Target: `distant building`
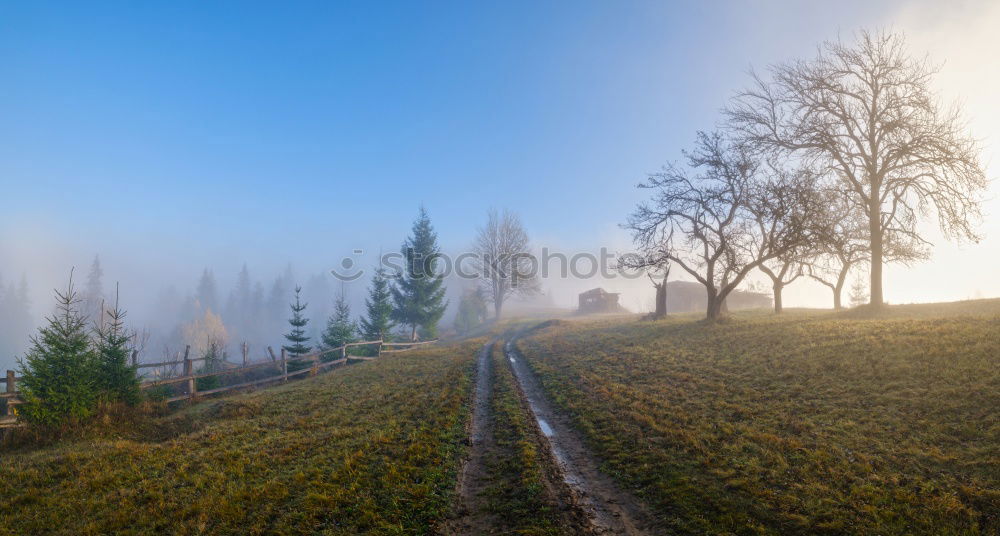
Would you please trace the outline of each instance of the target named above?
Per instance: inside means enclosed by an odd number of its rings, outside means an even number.
[[[667,284],[667,313],[688,312],[704,312],[707,308],[707,296],[705,286],[699,283],[684,281],[672,281]],[[769,294],[737,290],[730,293],[726,301],[729,310],[753,309],[764,308],[769,309],[773,307],[773,299]]]
[[[619,294],[606,292],[603,288],[595,288],[579,294],[579,313],[583,314],[600,313],[612,313],[623,311],[619,303]]]

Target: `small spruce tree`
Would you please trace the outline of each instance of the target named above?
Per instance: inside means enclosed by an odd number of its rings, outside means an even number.
[[[852,285],[849,298],[852,307],[856,307],[870,303],[869,302],[869,294],[863,277],[857,275]]]
[[[421,333],[429,337],[436,336],[437,324],[447,308],[447,303],[444,299],[445,293],[443,274],[435,273],[436,262],[440,254],[436,233],[433,228],[426,210],[421,205],[419,215],[412,228],[412,235],[403,243],[402,252],[405,258],[405,265],[402,272],[396,277],[392,292],[395,307],[392,312],[393,319],[402,324],[410,327],[410,340],[417,340],[417,329],[421,327]]]
[[[355,342],[357,329],[355,324],[350,318],[350,307],[346,300],[342,292],[336,300],[333,313],[328,320],[326,328],[322,335],[322,341],[324,346],[329,349],[336,348],[348,343]]]
[[[307,354],[311,350],[310,346],[306,344],[310,339],[306,334],[305,327],[309,321],[302,313],[307,308],[308,303],[301,303],[300,297],[301,291],[301,286],[295,286],[295,301],[290,306],[292,313],[292,317],[288,321],[292,329],[284,336],[290,343],[282,347],[288,352],[289,357],[298,357]]]
[[[129,363],[130,343],[131,338],[124,327],[125,312],[118,306],[117,289],[115,307],[107,309],[105,313],[106,321],[98,323],[96,332],[97,386],[101,398],[107,402],[122,402],[129,405],[135,405],[140,399],[140,381],[136,373],[136,368]]]
[[[203,355],[203,364],[201,368],[197,373],[201,374],[220,371],[225,358],[225,353],[221,348],[221,344],[216,340],[208,338],[205,351]],[[196,379],[196,389],[199,391],[206,391],[220,387],[222,383],[220,376],[207,376]]]
[[[366,316],[360,319],[360,330],[364,340],[378,340],[389,341],[390,333],[394,325],[392,318],[392,295],[389,281],[386,277],[384,268],[380,267],[375,272],[370,287],[368,296],[365,301],[366,309]]]
[[[19,382],[21,396],[25,403],[18,407],[21,418],[30,423],[43,426],[56,426],[79,421],[88,417],[93,413],[98,394],[95,380],[97,359],[87,330],[87,319],[80,311],[80,300],[74,288],[71,271],[70,281],[65,291],[55,291],[57,311],[47,319],[47,325],[39,329],[39,333],[31,338],[31,347],[23,358],[18,359],[19,372],[23,379]]]

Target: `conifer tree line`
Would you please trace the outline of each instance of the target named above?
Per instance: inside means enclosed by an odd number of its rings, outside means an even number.
[[[209,358],[208,363],[239,360],[242,344],[247,342],[250,361],[268,359],[267,346],[319,349],[332,348],[361,340],[410,340],[435,338],[448,304],[443,274],[437,273],[436,264],[441,251],[428,211],[421,207],[400,249],[404,261],[398,273],[378,265],[373,270],[360,311],[353,311],[343,282],[335,292],[336,280],[327,272],[300,277],[289,263],[268,285],[259,279],[245,262],[233,274],[233,284],[228,291],[220,284],[216,270],[205,266],[192,281],[191,292],[185,293],[170,285],[161,291],[153,304],[156,315],[135,334],[134,348],[141,362],[178,360],[189,345],[192,357]],[[0,278],[0,363],[14,367],[15,357],[24,355],[34,323],[31,315],[27,280],[13,281]],[[97,254],[89,262],[81,284],[74,287],[79,315],[92,320],[108,314],[101,307],[113,301],[105,281],[105,265]],[[485,322],[488,314],[481,305],[489,300],[497,311],[512,289],[501,284],[502,293],[490,293],[499,283],[487,280],[475,293],[463,293],[455,326],[465,332]],[[504,232],[496,233],[496,211],[490,211],[489,234],[477,237],[477,248],[492,243],[488,252],[495,254]],[[501,229],[515,229],[525,247],[526,236],[519,220],[509,212],[503,212]],[[301,311],[293,311],[297,297]]]
[[[334,295],[331,275],[306,277],[305,285],[299,284],[290,264],[267,289],[253,278],[245,262],[235,276],[235,284],[224,300],[212,268],[203,268],[191,294],[183,298],[173,286],[163,291],[155,307],[168,324],[137,330],[126,327],[126,311],[119,305],[117,284],[111,294],[104,283],[104,269],[100,257],[94,256],[80,291],[72,275],[67,286],[55,292],[55,307],[24,352],[16,352],[18,373],[24,378],[18,384],[25,402],[20,411],[26,421],[50,427],[87,420],[104,404],[136,405],[141,399],[139,374],[131,359],[134,353],[140,362],[179,360],[182,348],[190,347],[190,355],[202,361],[198,374],[217,370],[230,360],[231,351],[244,343],[257,348],[256,359],[266,359],[262,350],[279,343],[290,359],[362,340],[413,341],[438,337],[439,324],[448,306],[444,276],[438,264],[441,251],[428,211],[422,206],[400,248],[403,264],[394,272],[378,265],[371,274],[361,314],[353,317],[344,282]],[[19,285],[0,286],[0,302],[4,328],[15,326],[23,333],[29,330],[27,283],[23,279]],[[486,287],[463,293],[454,327],[463,335],[486,321],[488,313]],[[523,246],[527,238],[517,218],[504,212],[504,225],[513,225]],[[198,378],[198,390],[215,388],[219,378]],[[493,303],[498,313],[502,304]]]
[[[399,273],[391,273],[381,266],[374,270],[359,318],[353,318],[344,284],[334,297],[330,282],[316,276],[307,279],[305,287],[296,284],[291,265],[273,283],[268,293],[260,282],[254,282],[245,263],[236,275],[234,289],[222,300],[213,270],[204,268],[191,295],[181,300],[174,289],[165,290],[157,306],[177,317],[177,325],[154,336],[125,326],[126,313],[118,301],[117,284],[111,297],[104,284],[104,269],[98,256],[91,261],[82,291],[71,276],[66,287],[55,292],[55,309],[22,352],[16,352],[18,373],[24,378],[17,384],[25,402],[19,410],[24,420],[49,427],[82,421],[93,415],[101,404],[123,403],[131,406],[140,401],[140,378],[132,362],[132,352],[152,354],[153,360],[174,360],[183,346],[191,346],[191,355],[205,360],[199,372],[215,371],[229,356],[231,347],[246,341],[263,349],[283,336],[283,348],[291,358],[361,340],[411,339],[436,337],[440,320],[447,306],[443,275],[436,272],[436,258],[441,252],[427,211],[422,207],[400,251],[407,262]],[[0,286],[0,302],[5,328],[16,326],[21,333],[29,330],[27,283],[22,279],[20,285]],[[211,378],[199,379],[199,389],[209,388]],[[309,316],[327,316],[318,327]],[[309,294],[327,307],[313,307]],[[159,354],[154,345],[163,345]]]
[[[51,427],[80,422],[94,414],[99,405],[121,403],[134,406],[140,399],[139,382],[135,367],[130,363],[130,355],[134,347],[135,336],[124,326],[125,312],[116,301],[110,304],[101,303],[94,319],[86,314],[87,303],[76,290],[71,274],[67,288],[55,291],[56,309],[30,341],[30,348],[18,361],[21,377],[18,388],[24,403],[17,408],[23,419],[33,424]]]

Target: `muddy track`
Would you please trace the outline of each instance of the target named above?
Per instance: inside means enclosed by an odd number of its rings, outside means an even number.
[[[547,399],[538,380],[516,348],[515,341],[521,334],[508,338],[504,345],[504,352],[514,374],[516,381],[545,440],[546,445],[565,486],[569,489],[574,502],[594,534],[634,535],[663,534],[663,530],[657,530],[655,518],[647,507],[631,494],[621,488],[610,477],[599,470],[600,462],[586,447],[567,417],[556,412]]]
[[[498,341],[494,340],[483,347],[478,355],[476,366],[475,390],[472,407],[472,417],[468,426],[469,450],[459,472],[456,488],[456,504],[451,518],[438,528],[439,533],[449,535],[469,535],[510,534],[516,532],[524,520],[509,519],[490,506],[489,492],[491,487],[517,485],[496,474],[496,461],[514,457],[510,444],[504,447],[499,444],[494,402],[498,390],[495,366],[503,366],[504,359],[493,360],[493,351]],[[591,532],[584,515],[575,505],[575,498],[563,481],[554,461],[544,457],[541,466],[541,484],[544,489],[542,500],[558,511],[549,515],[557,518],[563,534],[587,534]],[[504,384],[505,388],[513,389],[519,400],[519,408],[532,423],[527,400],[512,378],[510,384]],[[522,439],[536,443],[539,452],[547,454],[547,446],[540,430],[536,428]]]
[[[491,411],[493,391],[493,373],[491,359],[491,352],[496,341],[484,345],[477,357],[475,387],[472,418],[469,427],[469,455],[462,465],[458,477],[456,493],[458,500],[455,516],[443,526],[441,532],[450,535],[465,535],[484,534],[484,528],[494,525],[495,517],[484,513],[483,496],[490,483],[490,477],[487,464],[490,455],[496,448]]]

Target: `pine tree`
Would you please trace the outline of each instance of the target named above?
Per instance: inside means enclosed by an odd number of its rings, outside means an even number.
[[[252,307],[252,284],[246,263],[244,263],[237,277],[236,287],[231,294],[226,309],[226,323],[235,328],[236,334],[244,340],[253,330],[251,319],[253,314]]]
[[[290,306],[292,313],[292,318],[288,321],[291,326],[291,331],[284,336],[291,343],[282,347],[289,353],[289,357],[298,357],[309,353],[311,347],[305,344],[310,340],[306,334],[305,327],[308,323],[310,319],[304,317],[303,312],[307,308],[308,303],[301,303],[300,297],[301,291],[301,287],[295,286],[295,301]]]
[[[106,321],[98,324],[96,345],[97,365],[96,387],[105,401],[114,402],[123,402],[129,405],[135,405],[140,399],[140,382],[135,369],[129,362],[130,337],[124,326],[125,312],[119,307],[116,293],[115,307],[107,309],[104,316]]]
[[[389,341],[390,333],[394,325],[392,318],[392,295],[389,281],[386,277],[384,268],[380,267],[375,270],[369,291],[369,296],[365,299],[366,311],[366,317],[360,319],[360,330],[364,340],[378,340]]]
[[[29,295],[26,277],[22,275],[20,285],[16,285],[12,282],[5,291],[0,284],[0,369],[11,365],[8,359],[13,360],[15,356],[21,355],[27,348],[33,325],[30,309]]]
[[[221,370],[222,364],[225,360],[225,352],[221,349],[221,345],[218,341],[209,339],[206,344],[205,351],[202,356],[202,366],[198,372],[200,374],[215,372]],[[219,376],[209,376],[196,379],[196,391],[206,391],[221,387],[221,380]]]
[[[99,257],[95,255],[88,275],[86,287],[84,290],[83,301],[84,301],[83,314],[88,317],[91,321],[97,322],[101,320],[100,317],[104,312],[102,309],[104,301],[102,280],[103,272]]]
[[[38,335],[31,337],[31,347],[23,358],[17,359],[22,380],[18,383],[24,403],[19,408],[21,416],[28,422],[45,426],[53,426],[84,419],[92,414],[98,394],[94,381],[97,361],[87,330],[87,319],[79,312],[80,300],[73,286],[71,274],[69,285],[64,292],[56,291],[57,311],[47,319],[47,326],[40,328]]]
[[[852,285],[849,297],[851,307],[856,307],[870,303],[869,302],[869,294],[863,277],[857,275]]]
[[[459,302],[458,309],[454,325],[457,332],[463,335],[467,334],[480,325],[485,321],[488,314],[487,303],[480,288],[464,292]]]
[[[329,349],[336,348],[352,342],[356,341],[355,335],[357,331],[357,327],[350,317],[350,308],[342,292],[336,300],[333,313],[328,320],[326,328],[322,335],[322,340],[325,347]]]
[[[421,206],[419,215],[412,228],[412,235],[404,242],[402,250],[405,260],[403,272],[398,275],[392,288],[393,301],[395,306],[392,315],[393,319],[411,328],[411,340],[417,340],[417,327],[422,328],[422,332],[432,337],[436,334],[437,324],[447,308],[447,303],[444,299],[443,275],[434,273],[437,258],[440,254],[437,238],[425,209]]]
[[[290,296],[293,288],[293,284],[294,279],[291,265],[289,264],[282,275],[278,276],[274,281],[272,285],[267,299],[266,308],[267,338],[280,333],[286,320],[281,312]]]
[[[209,310],[217,313],[220,312],[218,306],[217,288],[213,272],[207,268],[205,268],[197,286],[196,295],[202,310]]]
[[[252,328],[251,335],[246,338],[247,341],[259,342],[266,339],[267,330],[265,324],[266,314],[264,308],[264,290],[262,285],[259,281],[254,283],[254,288],[251,299],[251,313],[249,316]]]

